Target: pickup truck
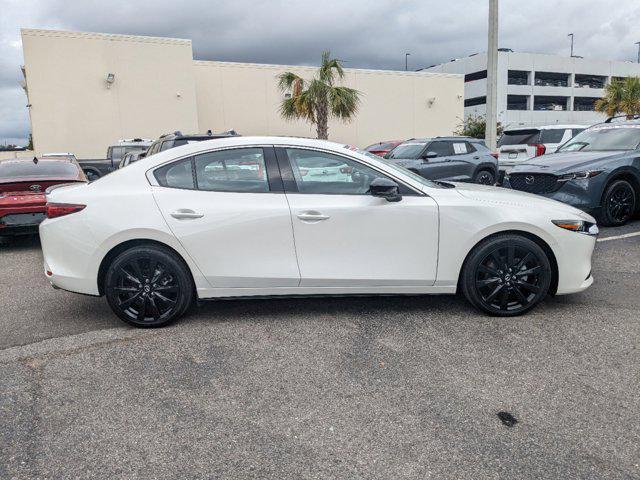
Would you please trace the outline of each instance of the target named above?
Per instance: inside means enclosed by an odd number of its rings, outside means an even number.
[[[147,139],[135,138],[122,140],[116,144],[108,147],[107,154],[105,159],[79,159],[78,161],[89,181],[93,181],[113,171],[117,170],[122,159],[127,152],[145,152],[154,141]]]

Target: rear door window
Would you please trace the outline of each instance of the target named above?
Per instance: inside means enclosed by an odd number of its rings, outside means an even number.
[[[451,142],[443,141],[432,141],[427,148],[427,153],[432,153],[430,152],[436,153],[440,157],[444,157],[455,154]]]
[[[226,192],[237,192],[254,193],[269,192],[269,187],[264,156],[262,148],[239,148],[206,153],[195,156],[195,168],[197,185],[199,190]]]

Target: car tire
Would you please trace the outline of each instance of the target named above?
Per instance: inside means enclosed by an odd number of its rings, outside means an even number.
[[[633,216],[636,210],[637,204],[638,193],[630,183],[622,179],[614,181],[606,187],[605,192],[603,196],[601,212],[599,216],[600,223],[604,226],[621,226],[628,222]]]
[[[464,263],[460,279],[460,286],[465,297],[475,307],[492,316],[510,317],[524,314],[536,306],[548,293],[551,283],[552,273],[550,261],[545,252],[537,243],[521,235],[513,234],[491,236],[479,244],[471,251]]]
[[[475,175],[473,179],[473,183],[481,184],[486,185],[495,185],[496,182],[495,175],[491,170],[483,169],[478,171]]]
[[[110,307],[120,319],[136,327],[149,328],[165,326],[179,319],[189,308],[193,302],[195,289],[191,275],[183,260],[170,250],[159,246],[148,245],[130,248],[117,256],[108,268],[105,278],[105,293]]]

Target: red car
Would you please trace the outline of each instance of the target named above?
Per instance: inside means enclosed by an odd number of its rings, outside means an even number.
[[[37,233],[39,223],[45,218],[46,205],[45,190],[49,187],[54,185],[81,182],[87,182],[87,178],[78,163],[74,159],[61,157],[38,157],[12,159],[0,161],[0,236]]]
[[[398,145],[404,141],[402,140],[395,140],[391,141],[386,141],[374,144],[369,146],[365,148],[365,151],[382,157]]]

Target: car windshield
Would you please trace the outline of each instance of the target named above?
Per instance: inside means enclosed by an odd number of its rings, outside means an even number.
[[[404,159],[413,159],[418,158],[419,154],[423,151],[426,145],[426,142],[407,142],[399,145],[390,152],[385,158]]]
[[[433,188],[442,188],[441,186],[403,167],[392,162],[387,161],[384,158],[363,150],[345,145],[345,148],[347,148],[363,155],[383,164],[388,167],[392,170],[401,174],[409,177],[423,185]]]
[[[74,178],[78,176],[78,169],[75,164],[67,162],[49,161],[40,161],[36,163],[27,159],[26,161],[8,161],[0,162],[0,179],[15,178]]]
[[[640,125],[624,126],[607,125],[592,128],[584,131],[574,137],[558,149],[559,152],[582,151],[607,151],[616,150],[623,151],[636,149],[640,144]]]

